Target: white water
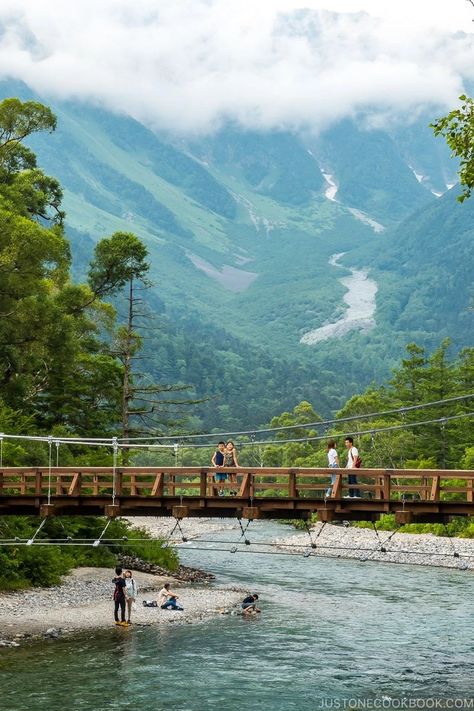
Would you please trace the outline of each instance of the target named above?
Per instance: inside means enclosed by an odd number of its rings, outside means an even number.
[[[310,345],[333,338],[341,338],[351,331],[358,331],[367,332],[376,325],[374,316],[376,307],[375,299],[378,288],[377,283],[373,280],[368,278],[368,270],[350,268],[351,275],[340,279],[341,283],[347,288],[347,292],[344,296],[344,301],[348,307],[344,315],[335,321],[305,333],[299,342]],[[346,253],[340,253],[332,256],[329,261],[330,266],[340,267],[339,260]]]

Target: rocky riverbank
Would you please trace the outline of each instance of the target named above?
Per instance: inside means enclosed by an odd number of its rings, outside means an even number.
[[[28,640],[57,637],[95,628],[111,627],[113,623],[112,579],[114,572],[107,568],[78,568],[65,577],[61,585],[45,589],[32,589],[25,591],[0,594],[0,647],[17,646]],[[229,587],[216,587],[204,582],[197,586],[190,586],[169,576],[164,576],[141,572],[133,572],[138,585],[137,609],[132,612],[132,621],[135,626],[177,623],[190,623],[202,620],[214,615],[236,611],[245,591]],[[166,581],[171,582],[173,590],[177,590],[180,602],[185,610],[175,612],[154,607],[143,607],[143,600],[155,600],[158,591]]]
[[[389,531],[377,531],[348,526],[317,523],[311,529],[311,533],[299,533],[275,539],[275,543],[285,550],[296,554],[358,559],[362,561],[379,561],[403,564],[409,564],[455,568],[466,570],[474,570],[474,540],[449,537],[441,537],[430,534],[414,534]]]

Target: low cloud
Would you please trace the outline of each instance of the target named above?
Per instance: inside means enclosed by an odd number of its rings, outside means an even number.
[[[211,132],[228,119],[251,128],[301,128],[319,130],[344,117],[362,114],[376,124],[377,118],[417,112],[428,106],[442,110],[455,104],[466,80],[474,79],[474,34],[448,34],[439,28],[375,18],[363,12],[339,14],[318,9],[296,10],[294,0],[260,4],[230,0],[177,0],[171,3],[158,3],[154,0],[83,0],[75,5],[44,0],[4,0],[0,9],[0,76],[21,79],[36,91],[51,98],[71,98],[87,100],[130,115],[156,128],[185,133]]]

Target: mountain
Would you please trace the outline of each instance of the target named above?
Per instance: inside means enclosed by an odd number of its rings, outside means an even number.
[[[208,427],[254,426],[305,398],[326,415],[371,381],[385,379],[410,339],[431,345],[445,335],[454,335],[456,348],[471,342],[468,280],[473,264],[468,248],[470,209],[456,203],[452,191],[437,199],[455,173],[449,154],[431,134],[428,117],[402,128],[371,131],[353,121],[340,122],[318,137],[281,131],[255,132],[230,124],[211,136],[186,138],[156,133],[130,117],[78,102],[63,102],[35,96],[23,83],[2,82],[0,95],[34,98],[52,106],[58,118],[58,130],[51,136],[38,135],[29,140],[43,169],[61,181],[76,278],[82,278],[96,240],[117,230],[133,231],[146,242],[151,256],[152,303],[163,324],[162,334],[149,350],[148,370],[156,377],[193,383],[198,393],[212,398],[199,409],[200,423]],[[375,314],[346,322],[348,285],[355,301],[352,307],[357,317],[357,301],[373,291]],[[466,285],[455,284],[458,264],[451,253],[461,246]],[[341,338],[323,338],[321,329],[339,320]]]

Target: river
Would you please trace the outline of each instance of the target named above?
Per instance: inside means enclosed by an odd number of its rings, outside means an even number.
[[[235,531],[208,534],[204,543],[192,542],[180,550],[184,564],[200,566],[216,573],[218,583],[235,582],[259,593],[263,614],[254,619],[226,615],[201,623],[110,630],[3,651],[0,658],[3,707],[10,711],[104,711],[109,709],[139,711],[276,710],[314,711],[319,708],[355,708],[357,703],[383,703],[379,708],[402,708],[403,699],[418,699],[416,709],[429,698],[473,698],[474,647],[471,633],[474,593],[474,579],[471,572],[299,556],[257,554],[250,544],[242,553],[231,553],[232,545],[240,536]],[[247,533],[249,541],[282,535],[281,525],[260,521],[251,525]]]

